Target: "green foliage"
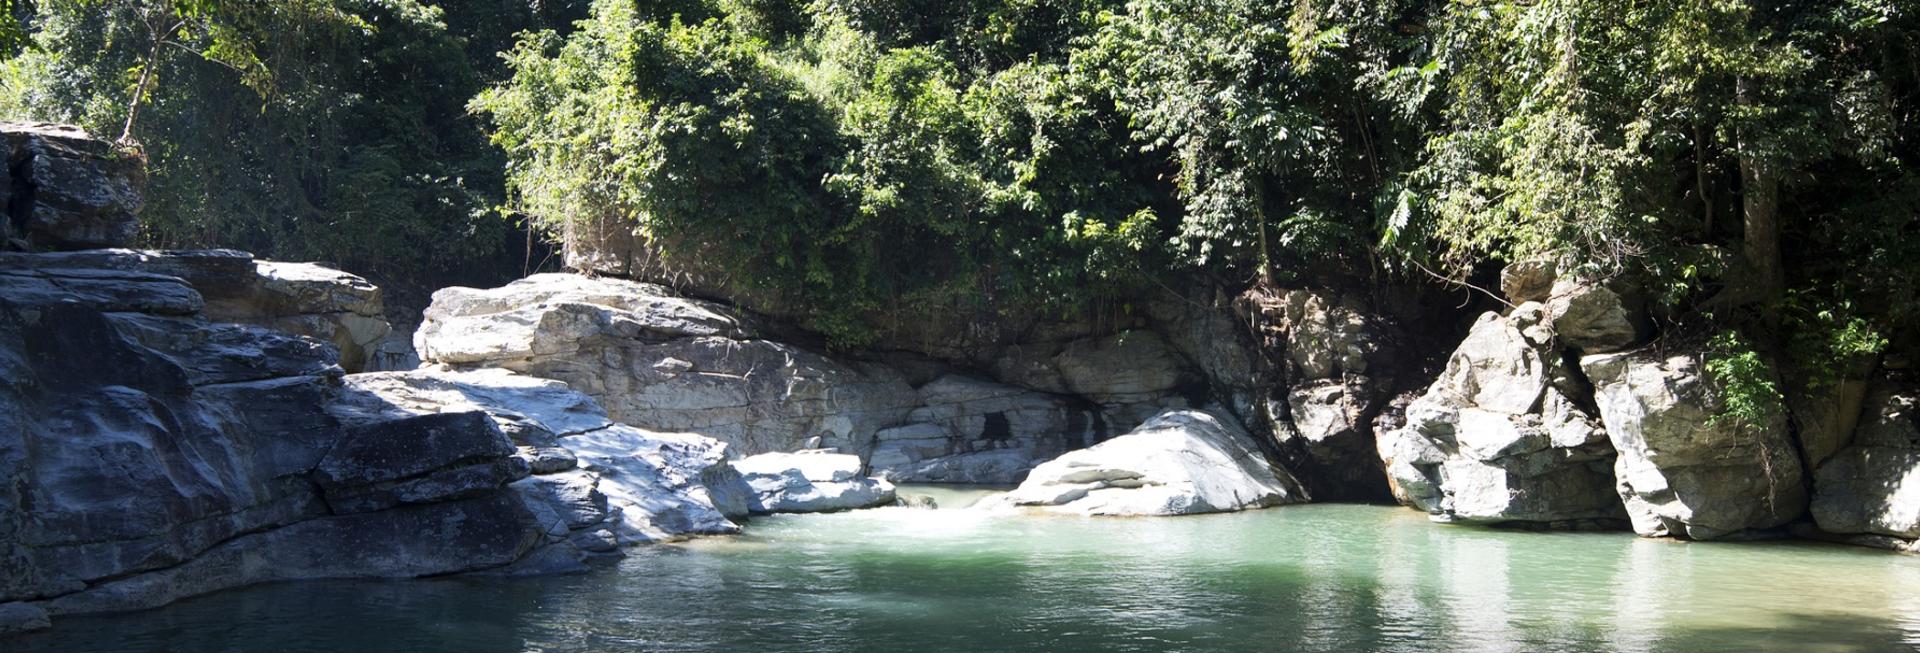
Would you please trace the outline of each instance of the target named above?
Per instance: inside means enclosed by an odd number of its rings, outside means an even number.
[[[1773,367],[1737,332],[1725,331],[1709,340],[1705,368],[1719,395],[1721,410],[1710,419],[1713,424],[1730,424],[1744,428],[1756,429],[1763,428],[1772,420],[1785,413],[1785,400],[1777,386]]]
[[[298,2],[119,2],[60,0],[39,3],[32,20],[34,46],[0,70],[0,112],[11,118],[78,123],[96,134],[115,135],[126,125],[149,60],[154,66],[132,134],[149,161],[148,203],[143,215],[146,244],[161,247],[234,247],[272,258],[331,261],[390,286],[422,286],[495,281],[521,270],[523,248],[509,222],[497,215],[504,159],[488,145],[477,121],[463,114],[466,100],[486,84],[477,67],[494,65],[495,52],[536,19],[516,0],[470,3],[455,34],[441,9],[413,0],[305,0]],[[151,20],[171,16],[156,60]]]

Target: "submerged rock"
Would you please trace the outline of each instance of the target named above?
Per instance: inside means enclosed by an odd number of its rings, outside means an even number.
[[[1254,446],[1250,436],[1232,422],[1203,411],[1179,410],[1163,412],[1129,433],[1085,449],[1073,451],[1038,466],[1017,489],[978,505],[1043,507],[1052,511],[1097,515],[1175,515],[1233,511],[1306,501],[1306,494],[1288,473],[1271,465]]]
[[[1618,490],[1636,531],[1643,536],[1675,536],[1703,540],[1781,526],[1805,514],[1808,500],[1801,465],[1784,415],[1775,415],[1763,424],[1748,426],[1716,418],[1724,406],[1719,391],[1705,376],[1697,352],[1669,353],[1642,351],[1585,357],[1580,364],[1596,388],[1596,399],[1609,436],[1619,456],[1615,469]]]
[[[1405,426],[1382,434],[1377,445],[1396,496],[1402,503],[1450,520],[1492,523],[1520,522],[1571,524],[1622,517],[1620,502],[1612,490],[1612,449],[1596,418],[1575,399],[1586,395],[1577,374],[1562,361],[1558,344],[1539,303],[1526,303],[1507,316],[1485,313],[1453,354],[1441,376],[1405,410]]]
[[[754,513],[826,512],[856,509],[892,504],[895,500],[895,487],[884,479],[860,477],[861,463],[857,456],[818,451],[804,451],[792,453],[770,453],[747,457],[731,463],[753,492],[748,504]]]

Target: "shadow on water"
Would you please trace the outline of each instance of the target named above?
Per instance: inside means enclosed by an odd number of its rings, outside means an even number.
[[[1920,628],[1920,559],[1828,547],[1677,544],[1614,534],[1518,533],[1434,526],[1408,511],[1358,506],[1309,506],[1234,515],[1159,520],[987,517],[964,512],[899,509],[757,520],[750,536],[638,550],[615,568],[561,579],[450,578],[411,582],[322,582],[266,586],[217,595],[135,615],[66,619],[53,631],[6,642],[7,651],[819,651],[1384,651],[1903,651]]]

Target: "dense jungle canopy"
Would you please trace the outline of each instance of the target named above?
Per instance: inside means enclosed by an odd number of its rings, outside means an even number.
[[[10,0],[0,115],[75,123],[121,139],[150,161],[147,241],[154,246],[232,246],[273,257],[329,260],[382,280],[429,284],[493,270],[512,276],[539,262],[521,227],[552,235],[582,223],[618,225],[657,245],[665,257],[728,270],[739,287],[804,306],[804,323],[848,346],[871,339],[873,314],[1109,310],[1163,286],[1344,281],[1480,283],[1504,262],[1539,259],[1643,289],[1670,331],[1715,334],[1737,373],[1741,352],[1781,351],[1813,380],[1882,352],[1912,330],[1920,247],[1920,7],[1906,0],[1543,0],[1531,2],[1402,0],[677,0],[291,0]]]

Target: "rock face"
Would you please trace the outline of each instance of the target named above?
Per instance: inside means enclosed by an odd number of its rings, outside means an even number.
[[[752,490],[748,505],[754,513],[825,512],[856,509],[891,504],[895,499],[895,488],[886,480],[860,477],[862,465],[858,456],[818,451],[805,451],[793,453],[766,453],[735,461],[731,464]]]
[[[1613,451],[1597,419],[1580,402],[1587,390],[1561,357],[1559,344],[1540,304],[1528,302],[1504,317],[1494,313],[1484,314],[1449,360],[1440,378],[1405,410],[1405,426],[1382,434],[1377,445],[1397,498],[1403,503],[1450,520],[1492,523],[1524,522],[1569,526],[1622,517],[1620,501],[1612,492]]]
[[[1383,342],[1382,327],[1357,298],[1323,291],[1294,289],[1268,293],[1252,292],[1241,299],[1242,308],[1255,317],[1265,342],[1261,343],[1280,381],[1267,397],[1264,413],[1290,467],[1300,473],[1314,496],[1331,499],[1373,499],[1383,477],[1372,424],[1395,380],[1381,361],[1390,356]]]
[[[1079,397],[1099,407],[1104,421],[1117,430],[1124,430],[1167,408],[1187,407],[1195,390],[1203,381],[1198,372],[1157,333],[1142,328],[1113,334],[1060,341],[1030,343],[1009,348],[993,365],[996,377],[1010,384],[1052,394]]]
[[[916,394],[897,372],[885,366],[839,362],[787,344],[759,338],[747,319],[719,305],[683,298],[658,285],[563,274],[541,274],[490,291],[454,287],[437,292],[415,339],[423,362],[462,368],[500,367],[561,381],[596,398],[614,419],[652,430],[696,432],[719,439],[748,454],[809,448],[809,443],[867,456],[877,430],[900,423],[915,402]]]
[[[1920,391],[1910,382],[1883,380],[1875,384],[1868,397],[1865,410],[1850,445],[1839,450],[1816,469],[1811,513],[1819,528],[1829,533],[1876,535],[1900,540],[1898,548],[1912,548],[1911,541],[1920,540]]]
[[[491,371],[343,375],[332,346],[256,325],[211,322],[204,312],[209,295],[262,285],[251,257],[231,252],[107,252],[0,254],[0,480],[0,630],[44,626],[48,616],[148,608],[193,595],[260,582],[309,578],[410,577],[464,572],[531,573],[578,569],[582,559],[631,543],[738,530],[729,516],[746,514],[749,489],[729,464],[728,446],[706,437],[648,432],[611,421],[593,400],[556,382]],[[292,296],[309,297],[355,286],[327,280]]]
[[[5,249],[9,240],[18,239],[24,247],[52,250],[126,246],[137,234],[137,216],[143,201],[144,167],[136,157],[116,152],[113,145],[73,127],[44,124],[0,123],[0,136],[8,150],[7,166],[8,182],[0,192],[7,208],[6,228],[0,228],[0,249]]]
[[[375,366],[376,349],[391,330],[384,314],[380,289],[360,277],[315,264],[254,261],[252,282],[232,292],[208,295],[207,315],[212,320],[256,324],[277,330],[311,337],[334,345],[340,353],[341,364],[349,373],[373,370]]]
[[[1596,399],[1609,436],[1619,455],[1615,471],[1618,489],[1636,531],[1645,536],[1677,536],[1703,540],[1780,526],[1804,514],[1807,504],[1803,472],[1783,415],[1751,428],[1713,418],[1723,407],[1716,388],[1705,378],[1698,355],[1686,353],[1665,354],[1643,351],[1585,357],[1580,364],[1596,388]]]
[[[1085,449],[1070,452],[1036,467],[1019,488],[979,505],[1006,506],[1037,506],[1052,511],[1094,515],[1177,515],[1233,511],[1306,501],[1306,494],[1288,473],[1269,464],[1254,447],[1250,436],[1231,421],[1203,411],[1173,410],[1155,416],[1130,433]]]
[[[41,290],[51,296],[73,292],[96,298],[102,293],[122,293],[118,306],[125,306],[173,314],[203,313],[211,321],[252,324],[333,344],[340,356],[340,365],[351,373],[369,369],[376,345],[389,333],[379,289],[362,278],[315,264],[257,261],[248,253],[229,250],[159,251],[102,249],[42,254],[0,253],[0,268],[51,280]],[[182,283],[197,296],[190,307],[178,290]]]
[[[504,436],[489,423],[461,414],[379,423],[344,424],[325,411],[342,377],[328,347],[256,327],[206,322],[188,310],[201,298],[179,278],[110,270],[9,271],[0,278],[0,413],[0,471],[8,480],[0,501],[0,601],[31,601],[52,615],[143,608],[210,590],[284,578],[410,576],[446,573],[511,563],[534,544],[533,523],[501,488],[525,469],[513,464]],[[116,278],[182,300],[172,305],[81,293],[52,298],[38,291],[44,280]]]
[[[739,527],[729,518],[746,515],[746,487],[728,464],[732,454],[725,444],[696,435],[652,432],[612,421],[593,399],[558,382],[495,369],[462,371],[422,370],[352,375],[346,378],[347,395],[333,410],[344,418],[415,419],[461,410],[485,416],[511,440],[513,458],[534,474],[512,486],[546,528],[551,545],[582,548],[581,555],[603,552],[600,542],[624,545],[663,541],[694,535],[736,533]],[[563,520],[567,529],[553,526]]]
[[[1017,484],[1034,465],[1071,450],[1085,447],[1106,438],[1103,416],[1090,405],[1077,405],[1061,397],[949,373],[918,388],[918,405],[906,417],[907,424],[877,431],[870,464],[876,476],[900,482]]]

